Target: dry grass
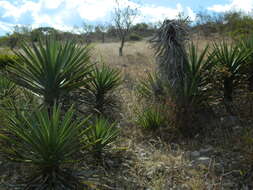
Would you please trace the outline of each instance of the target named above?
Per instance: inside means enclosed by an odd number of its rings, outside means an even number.
[[[137,83],[141,78],[145,77],[148,72],[154,71],[155,67],[155,57],[149,43],[145,41],[130,43],[126,44],[123,57],[118,57],[118,51],[119,43],[94,44],[95,48],[92,59],[95,61],[102,61],[110,66],[118,68],[122,71],[124,82],[122,86],[119,90],[119,93],[123,102],[123,106],[122,113],[123,119],[120,123],[122,130],[122,134],[117,145],[120,147],[127,147],[127,152],[131,155],[132,163],[128,170],[129,178],[133,178],[136,184],[139,184],[134,189],[144,189],[148,188],[154,190],[166,190],[171,188],[178,189],[189,189],[200,190],[207,189],[207,183],[214,189],[219,189],[214,185],[217,179],[211,170],[211,168],[192,168],[191,161],[185,158],[183,148],[179,146],[173,146],[168,142],[166,143],[153,135],[144,133],[134,124],[135,116],[134,111],[139,105],[135,93],[135,87]],[[208,42],[207,40],[197,44],[199,48],[203,49]],[[125,185],[122,189],[127,189]],[[132,186],[128,188],[133,190]]]
[[[154,61],[155,61],[153,52],[148,43],[144,41],[140,41],[142,42],[134,42],[136,43],[130,42],[126,43],[124,50],[124,56],[120,57],[118,55],[118,51],[119,43],[94,44],[95,48],[93,59],[97,61],[101,59],[107,64],[108,64],[114,67],[120,68],[124,74],[129,74],[131,78],[139,78],[143,76],[146,72],[150,72],[154,66]]]

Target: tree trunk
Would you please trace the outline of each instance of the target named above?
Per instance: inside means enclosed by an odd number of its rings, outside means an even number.
[[[102,43],[105,43],[105,33],[103,31],[102,36]]]
[[[125,41],[125,37],[122,37],[121,41],[121,45],[119,49],[119,56],[123,56],[123,49]]]

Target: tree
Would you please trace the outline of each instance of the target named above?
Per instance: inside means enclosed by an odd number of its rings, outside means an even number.
[[[106,42],[105,41],[105,35],[109,27],[108,24],[104,23],[97,25],[95,28],[96,33],[100,33],[102,36],[102,43]]]
[[[82,27],[82,33],[86,39],[84,40],[88,43],[92,42],[91,41],[90,37],[91,37],[92,32],[94,32],[94,25],[93,25],[83,22]]]
[[[118,37],[120,38],[121,44],[119,48],[119,56],[123,56],[123,48],[125,43],[126,37],[130,32],[130,30],[136,17],[138,12],[137,8],[132,8],[128,5],[129,6],[122,6],[119,2],[118,0],[115,0],[116,4],[116,6],[113,13],[113,20],[117,33]]]
[[[216,13],[210,14],[204,11],[200,11],[196,16],[196,24],[195,29],[197,29],[197,31],[200,31],[202,35],[206,36],[210,36],[210,34],[217,33],[221,35],[223,34],[224,30],[224,21],[225,23],[224,13]]]

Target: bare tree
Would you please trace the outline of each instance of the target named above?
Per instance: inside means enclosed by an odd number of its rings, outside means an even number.
[[[125,43],[126,37],[129,33],[132,26],[135,18],[136,18],[138,12],[137,8],[132,8],[128,5],[129,6],[121,6],[118,0],[115,0],[116,4],[116,6],[113,13],[113,20],[115,27],[116,28],[118,37],[120,38],[121,44],[119,48],[119,56],[122,56],[123,54],[123,48]]]
[[[110,26],[106,23],[102,23],[98,25],[97,25],[95,29],[97,33],[101,33],[102,37],[102,43],[106,42],[105,41],[105,35],[109,27]]]
[[[85,38],[86,43],[90,43],[91,41],[90,37],[91,37],[92,32],[94,32],[94,25],[93,25],[83,22],[81,29],[83,30],[81,32],[82,34]]]

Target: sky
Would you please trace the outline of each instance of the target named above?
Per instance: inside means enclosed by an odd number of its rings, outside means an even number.
[[[48,26],[65,31],[73,31],[73,26],[81,26],[83,22],[92,24],[107,23],[111,22],[111,16],[115,6],[115,0],[0,0],[0,35],[4,35],[5,33],[13,31],[14,25],[23,25],[35,28],[44,26]],[[161,21],[166,18],[172,19],[178,16],[178,14],[183,12],[185,16],[188,16],[193,22],[196,18],[196,14],[200,11],[215,12],[219,13],[224,11],[237,10],[243,11],[248,13],[253,10],[253,0],[119,0],[122,7],[126,6],[137,7],[139,11],[139,15],[134,22],[156,22]]]

